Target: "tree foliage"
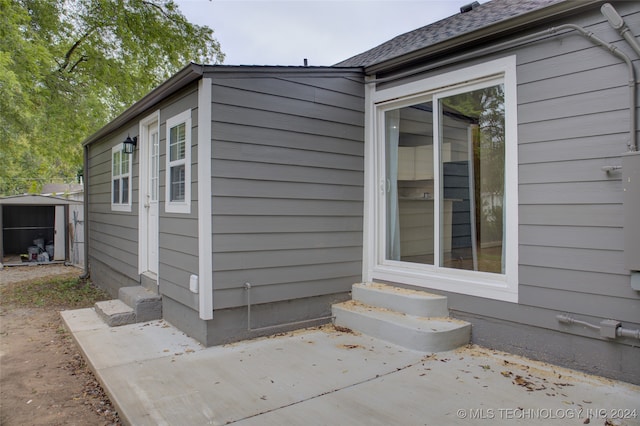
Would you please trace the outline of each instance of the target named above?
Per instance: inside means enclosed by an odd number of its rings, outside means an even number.
[[[220,63],[224,57],[211,29],[189,23],[172,0],[0,0],[0,195],[38,190],[43,182],[73,180],[82,164],[82,141],[125,109],[189,62]]]

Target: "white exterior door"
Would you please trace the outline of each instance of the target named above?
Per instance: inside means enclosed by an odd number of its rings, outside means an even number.
[[[139,173],[140,178],[139,221],[139,273],[149,273],[157,275],[159,262],[159,159],[160,155],[159,126],[159,118],[157,113],[141,121],[140,126]]]
[[[146,201],[145,208],[146,212],[147,234],[147,263],[149,271],[157,274],[158,256],[158,204],[159,182],[159,135],[156,122],[149,126],[148,141],[148,177],[147,181],[148,185],[146,196]]]

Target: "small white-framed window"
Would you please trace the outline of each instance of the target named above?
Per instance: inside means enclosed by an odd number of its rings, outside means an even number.
[[[190,213],[191,197],[191,110],[188,110],[167,120],[166,125],[166,186],[165,211],[172,213]]]
[[[111,196],[111,209],[114,211],[131,211],[131,181],[132,155],[125,154],[121,143],[112,148],[111,156],[112,160]]]

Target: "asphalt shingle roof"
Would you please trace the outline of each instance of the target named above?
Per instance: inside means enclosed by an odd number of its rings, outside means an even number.
[[[478,6],[466,13],[460,13],[420,28],[398,36],[376,47],[334,65],[342,67],[366,67],[378,64],[409,53],[432,46],[452,38],[487,27],[502,21],[558,3],[565,0],[493,0]]]

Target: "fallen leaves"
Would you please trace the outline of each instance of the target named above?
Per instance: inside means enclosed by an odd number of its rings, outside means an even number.
[[[349,328],[337,325],[332,326],[334,327],[336,331],[344,333],[354,334],[353,330],[352,330]]]
[[[524,377],[519,375],[516,375],[514,381],[513,379],[513,383],[519,386],[521,386],[527,389],[527,391],[537,391],[547,389],[545,388],[547,387],[542,384],[538,385]]]
[[[365,347],[361,345],[355,344],[342,344],[337,347],[350,350],[355,349],[365,349]]]

